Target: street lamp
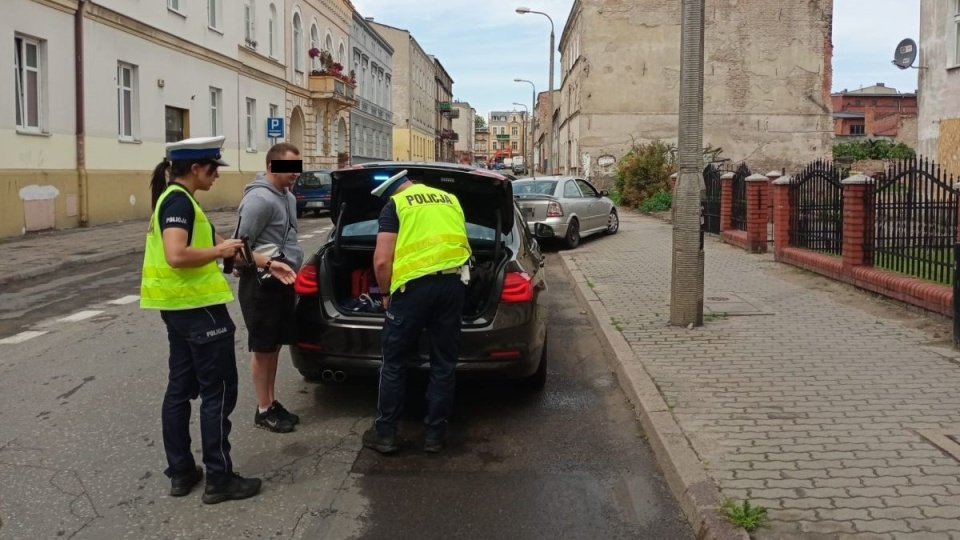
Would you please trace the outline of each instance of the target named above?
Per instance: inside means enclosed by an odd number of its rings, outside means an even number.
[[[525,118],[521,123],[521,154],[526,161],[527,142],[526,125]],[[513,105],[523,107],[525,111],[525,117],[529,119],[529,109],[526,105],[519,103],[514,102]],[[530,161],[527,161],[525,169],[530,166]]]
[[[554,88],[554,56],[555,42],[554,24],[550,16],[542,12],[532,10],[526,7],[517,7],[516,12],[521,15],[530,13],[539,14],[547,17],[551,24],[549,63],[549,87],[547,100],[550,119],[550,128],[548,136],[549,146],[549,153],[548,166],[551,170],[554,166],[554,161],[552,152],[554,144],[554,127],[553,116],[554,110],[552,105],[552,101]],[[550,174],[549,170],[546,174]]]
[[[536,101],[536,91],[535,84],[531,81],[515,77],[514,82],[525,82],[531,85],[532,89],[532,108],[529,110],[533,111],[531,118],[531,146],[536,144],[533,138],[535,129]],[[533,152],[531,147],[530,161],[528,165],[531,169],[533,177],[535,178],[535,172],[537,164],[533,163]]]
[[[702,175],[703,157],[704,32],[705,0],[682,0],[680,94],[678,147],[680,168],[675,193],[675,212],[671,285],[671,311],[670,322],[676,326],[703,326],[704,272],[704,256],[701,198],[704,187]]]

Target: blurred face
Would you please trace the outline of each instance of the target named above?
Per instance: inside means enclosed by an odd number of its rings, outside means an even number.
[[[215,181],[219,177],[218,166],[214,164],[195,164],[190,168],[196,179],[196,185],[198,190],[206,191],[210,189]]]
[[[270,171],[272,176],[279,181],[281,187],[287,188],[291,189],[300,173],[274,173]],[[289,151],[276,159],[280,160],[301,160],[300,156],[293,152]]]

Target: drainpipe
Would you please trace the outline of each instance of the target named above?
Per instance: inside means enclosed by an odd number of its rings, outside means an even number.
[[[89,186],[85,158],[85,135],[84,62],[83,31],[84,9],[87,0],[79,0],[74,19],[75,53],[75,87],[76,135],[76,158],[78,178],[78,202],[80,218],[79,220],[81,228],[89,224]]]

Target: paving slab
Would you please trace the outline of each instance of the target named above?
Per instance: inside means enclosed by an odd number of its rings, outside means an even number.
[[[682,437],[674,437],[679,461],[701,467],[718,490],[717,498],[747,499],[770,510],[771,525],[751,533],[755,539],[924,538],[960,538],[960,460],[942,448],[960,442],[960,372],[955,351],[932,342],[929,332],[908,323],[907,317],[888,317],[843,298],[833,290],[802,285],[802,280],[788,279],[770,254],[751,254],[710,237],[706,240],[705,325],[691,330],[669,325],[672,240],[671,224],[623,210],[620,231],[616,236],[585,240],[578,249],[561,253],[575,282],[581,283],[594,323],[604,327],[621,381],[647,383],[632,385],[640,415],[676,424]],[[676,464],[672,455],[661,455],[665,470]],[[712,509],[700,506],[699,516],[709,516]],[[669,446],[658,449],[663,454],[672,450]]]

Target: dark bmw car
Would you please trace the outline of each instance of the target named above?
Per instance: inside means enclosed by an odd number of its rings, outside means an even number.
[[[380,183],[405,168],[410,179],[457,195],[465,213],[468,235],[473,254],[471,275],[463,317],[462,337],[458,376],[517,380],[536,389],[545,384],[547,363],[546,340],[547,315],[541,294],[546,288],[543,254],[521,216],[513,197],[511,177],[472,166],[440,163],[381,162],[365,164],[332,172],[332,220],[335,225],[326,243],[304,263],[296,281],[299,342],[290,348],[294,365],[306,379],[340,383],[351,375],[377,375],[381,362],[381,331],[384,315],[372,266],[380,211],[385,203],[369,193]],[[411,369],[429,370],[429,344],[425,333],[410,360]]]
[[[306,212],[314,212],[315,215],[319,215],[321,211],[329,211],[331,207],[331,190],[332,182],[329,170],[313,170],[302,172],[294,184],[293,192],[297,202],[297,218],[301,217]]]

